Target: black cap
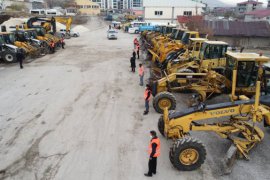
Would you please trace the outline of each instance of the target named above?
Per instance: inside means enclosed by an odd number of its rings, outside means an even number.
[[[150,130],[150,134],[154,137],[158,136],[157,135],[156,131],[152,130],[151,132]]]

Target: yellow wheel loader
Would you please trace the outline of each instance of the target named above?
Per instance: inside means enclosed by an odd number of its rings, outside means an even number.
[[[188,91],[195,92],[198,96],[198,102],[204,102],[208,98],[215,94],[225,93],[231,91],[234,86],[233,92],[250,96],[255,94],[255,84],[257,76],[265,81],[265,77],[262,72],[258,71],[258,67],[270,60],[268,57],[262,56],[258,54],[252,53],[236,53],[228,52],[226,56],[227,61],[225,66],[224,75],[222,75],[213,71],[209,71],[208,73],[173,73],[159,80],[152,83],[152,92],[154,97],[153,102],[153,107],[158,113],[162,113],[166,107],[170,110],[174,110],[176,107],[176,99],[172,92],[184,92]],[[232,76],[234,70],[238,71],[237,72],[236,77]],[[267,84],[263,84],[264,86],[264,91],[267,87]],[[232,99],[235,99],[236,95],[233,95]]]
[[[5,42],[3,34],[0,33],[0,59],[4,61],[6,63],[13,63],[17,62],[17,57],[18,47],[15,46],[11,44],[8,44]]]
[[[211,105],[207,105],[201,104],[195,107],[181,111],[168,111],[168,107],[164,109],[164,113],[160,118],[158,122],[158,128],[161,134],[168,139],[173,139],[173,143],[170,149],[169,156],[170,161],[176,169],[183,171],[191,171],[200,168],[206,158],[206,149],[204,144],[199,140],[190,136],[190,132],[195,131],[207,131],[216,133],[220,137],[228,140],[232,142],[227,154],[224,159],[224,173],[230,173],[235,157],[242,158],[249,160],[248,153],[258,144],[264,139],[264,132],[258,127],[258,123],[264,122],[264,126],[270,126],[270,113],[268,109],[270,105],[270,98],[261,97],[261,102],[260,99],[260,92],[261,82],[259,78],[252,81],[256,84],[255,89],[255,100],[251,100],[244,96],[240,96],[241,100]],[[262,72],[262,62],[259,62],[258,71],[256,72]],[[235,77],[239,76],[237,70],[233,70],[233,76]],[[232,97],[235,93],[236,87],[232,87]],[[209,118],[212,122],[208,122]],[[222,118],[223,120],[217,119]]]
[[[15,34],[11,32],[10,33],[4,32],[6,33],[1,33],[3,36],[4,40],[6,44],[11,44],[18,47],[18,48],[22,48],[24,51],[26,56],[28,56],[32,58],[36,58],[39,57],[40,53],[38,49],[39,48],[37,48],[33,46],[29,44],[31,43],[21,41],[20,37],[19,36],[15,36]]]

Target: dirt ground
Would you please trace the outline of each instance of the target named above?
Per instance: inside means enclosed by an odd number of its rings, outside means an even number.
[[[148,157],[147,152],[150,130],[157,130],[157,121],[160,115],[154,112],[152,108],[149,116],[143,116],[144,105],[143,96],[144,88],[139,86],[139,76],[130,72],[129,65],[129,59],[131,55],[133,46],[132,41],[135,35],[131,35],[119,32],[119,40],[107,40],[106,35],[107,25],[96,17],[92,17],[86,26],[91,30],[84,33],[78,38],[73,38],[66,41],[67,45],[65,50],[61,50],[53,55],[49,55],[26,64],[24,69],[20,70],[17,64],[0,66],[0,180],[128,180],[149,179],[143,175],[147,170]],[[180,172],[173,168],[168,157],[169,148],[172,143],[161,136],[161,156],[158,160],[158,173],[152,178],[157,180],[172,179],[184,180],[199,179],[244,179],[248,180],[257,179],[269,179],[270,159],[270,141],[269,130],[265,130],[265,140],[250,153],[250,161],[239,160],[234,164],[233,172],[229,175],[222,175],[221,168],[222,159],[230,144],[213,133],[191,133],[198,138],[207,146],[207,159],[200,169],[190,172]],[[186,108],[185,104],[188,94],[178,95],[178,109]],[[217,97],[212,101],[219,102],[224,97]]]

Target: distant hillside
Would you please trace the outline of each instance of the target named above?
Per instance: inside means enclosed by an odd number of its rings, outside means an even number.
[[[209,7],[225,7],[229,5],[222,2],[223,1],[215,0],[202,0],[202,2],[207,3]]]

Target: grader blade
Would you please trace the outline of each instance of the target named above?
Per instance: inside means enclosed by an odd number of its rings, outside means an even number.
[[[237,152],[237,148],[233,143],[228,150],[224,159],[223,160],[222,165],[223,163],[223,174],[230,174],[232,172],[232,168],[234,164],[236,158]]]

